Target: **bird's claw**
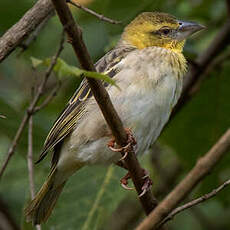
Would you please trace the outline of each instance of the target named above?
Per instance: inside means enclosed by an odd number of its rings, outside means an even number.
[[[128,153],[129,152],[125,152],[125,154],[121,157],[119,161],[122,161],[127,157]]]
[[[116,148],[114,147],[116,143],[114,137],[113,139],[109,141],[108,145],[109,149],[115,152],[119,152],[123,153],[123,155],[121,159],[120,160],[120,161],[124,160],[127,156],[129,151],[131,151],[134,145],[135,146],[137,143],[130,129],[129,128],[125,128],[125,130],[127,134],[128,138],[127,143],[129,143],[125,146],[118,148]]]
[[[128,172],[125,176],[121,178],[120,182],[122,187],[127,190],[131,190],[135,189],[128,186],[126,185],[128,185],[128,181],[131,177],[130,178],[130,173]]]
[[[150,188],[151,190],[152,183],[153,185],[152,181],[149,176],[147,171],[144,168],[143,170],[145,175],[143,176],[144,182],[143,186],[142,187],[142,192],[137,196],[142,197]],[[121,178],[120,183],[121,181],[121,185],[124,189],[128,190],[132,190],[135,189],[128,186],[126,185],[128,185],[128,181],[131,177],[129,171],[125,176]]]
[[[133,150],[133,148],[137,143],[130,129],[126,128],[125,130],[127,134],[128,138],[127,143],[129,143],[125,146],[118,148],[116,148],[114,147],[116,143],[114,138],[109,141],[108,144],[109,149],[115,152],[119,152],[122,153],[122,158],[118,161],[122,163],[122,162],[127,156],[129,152]],[[144,183],[142,187],[142,191],[140,195],[139,193],[139,197],[143,196],[147,191],[151,188],[152,182],[149,176],[147,171],[144,169],[143,168],[144,174],[144,175],[142,179],[144,180]],[[120,182],[122,187],[127,190],[132,190],[135,189],[128,186],[128,181],[131,177],[129,171],[125,176],[121,178]]]
[[[141,197],[150,189],[151,189],[152,184],[153,184],[151,179],[148,174],[148,172],[144,169],[143,168],[145,176],[142,178],[145,180],[143,186],[142,185],[142,190],[141,194],[137,195],[140,197]]]
[[[124,189],[129,190],[134,190],[134,188],[128,186],[122,183],[121,184],[121,185]]]

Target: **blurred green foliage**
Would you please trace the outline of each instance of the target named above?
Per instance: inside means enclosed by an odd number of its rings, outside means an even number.
[[[208,29],[187,42],[185,49],[186,56],[193,59],[207,47],[227,18],[225,0],[191,0],[187,1],[177,0],[154,0],[128,0],[124,1],[94,0],[87,6],[99,13],[117,20],[122,20],[123,25],[112,25],[101,21],[79,10],[73,9],[74,14],[82,28],[85,41],[92,57],[95,62],[118,41],[124,25],[142,11],[161,11],[170,13],[181,19],[194,20],[206,25]],[[192,168],[198,158],[207,152],[225,130],[230,126],[230,80],[229,76],[230,68],[230,61],[226,61],[219,69],[213,70],[202,84],[200,90],[186,106],[180,111],[163,132],[160,138],[161,143],[171,149],[169,155],[176,155],[183,168],[182,177]],[[27,106],[31,98],[31,86],[44,76],[44,71],[33,71],[30,60],[31,56],[44,59],[53,55],[57,49],[62,29],[57,17],[53,17],[28,49],[19,56],[20,48],[10,55],[0,66],[0,113],[6,116],[6,119],[0,118],[0,161],[2,162]],[[102,166],[86,167],[70,179],[48,223],[44,225],[42,229],[81,229],[87,219],[98,193],[101,191],[104,179],[108,169]],[[23,229],[32,229],[31,225],[25,224],[22,212],[24,205],[29,199],[28,175],[26,158],[27,148],[27,130],[23,136],[1,182],[0,189],[0,198],[4,200],[17,224],[21,225]],[[47,134],[52,124],[80,83],[79,79],[68,77],[62,78],[62,86],[56,98],[49,105],[34,116],[34,157],[37,159],[40,150]],[[89,230],[99,230],[111,215],[123,198],[128,194],[135,196],[133,192],[125,191],[119,186],[119,179],[126,171],[115,167],[110,182],[106,185],[104,193],[89,225]],[[211,223],[214,219],[216,224],[224,221],[226,230],[230,228],[230,221],[227,221],[230,211],[229,207],[230,201],[228,188],[215,198],[201,206],[201,210]],[[37,1],[22,0],[16,3],[12,1],[0,1],[0,36],[23,16],[23,14]],[[230,177],[229,166],[230,158],[228,154],[221,163],[202,183],[192,195],[197,196],[209,191]],[[190,229],[206,230],[205,226],[190,210],[176,217],[171,227],[173,229],[192,230]],[[49,158],[35,166],[35,176],[36,190],[40,187],[49,171]],[[71,65],[76,65],[77,61],[70,45],[66,43],[61,58]],[[149,156],[145,155],[140,161],[152,172],[152,166],[149,162]],[[48,86],[52,86],[56,79],[53,75],[49,82]],[[166,162],[171,156],[165,155],[161,161]],[[156,171],[152,178],[160,178]]]

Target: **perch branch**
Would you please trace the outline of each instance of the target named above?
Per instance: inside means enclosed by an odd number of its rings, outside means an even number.
[[[230,148],[230,128],[226,132],[217,142],[211,149],[211,150],[202,157],[198,161],[194,167],[187,175],[172,191],[155,209],[149,216],[145,218],[145,219],[135,230],[149,230],[149,229],[153,230],[157,228],[162,220],[182,201],[192,190],[199,182],[207,176]]]

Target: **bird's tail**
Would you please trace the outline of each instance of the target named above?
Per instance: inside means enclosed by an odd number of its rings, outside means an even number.
[[[65,184],[65,180],[63,183],[59,184],[56,183],[55,177],[57,173],[57,169],[55,167],[51,172],[46,182],[45,182],[36,196],[29,204],[25,209],[25,213],[27,221],[32,221],[34,225],[39,224],[46,221],[50,215],[58,199],[59,195],[60,195]]]

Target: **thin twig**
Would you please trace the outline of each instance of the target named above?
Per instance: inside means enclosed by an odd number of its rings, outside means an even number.
[[[161,182],[157,188],[157,191],[154,191],[155,196],[158,198],[159,196],[162,197],[171,191],[176,184],[176,182],[181,174],[182,172],[182,166],[178,159],[174,158],[172,160],[169,167],[165,167],[164,161],[161,160],[163,152],[162,153],[163,148],[157,143],[152,146],[151,157],[151,161],[159,177],[158,181],[160,181]],[[205,229],[214,230],[220,229],[218,225],[209,220],[203,212],[198,207],[194,207],[190,210],[195,217]],[[166,156],[163,156],[163,160],[164,158]]]
[[[53,58],[49,67],[46,72],[44,77],[41,83],[38,88],[37,92],[28,108],[25,113],[23,118],[20,124],[15,136],[9,149],[7,153],[7,156],[5,160],[2,165],[0,172],[0,180],[9,162],[15,151],[17,145],[19,141],[23,131],[31,115],[34,114],[34,109],[36,106],[40,98],[43,94],[43,91],[47,82],[48,79],[51,74],[54,67],[60,54],[64,47],[63,45],[64,43],[64,34],[63,32],[60,44],[58,50],[56,54]]]
[[[148,217],[146,217],[144,221],[135,229],[138,230],[150,230],[148,229],[154,230],[158,227],[161,222],[180,202],[190,193],[197,184],[209,174],[224,155],[230,148],[230,129],[228,129],[225,134],[221,137],[208,153],[207,153],[201,158],[198,161],[194,167],[187,175],[172,191],[155,209],[154,211],[150,213]]]
[[[29,119],[28,132],[28,145],[27,162],[28,166],[29,182],[31,197],[32,200],[35,196],[35,192],[34,177],[33,157],[33,116],[31,115]],[[41,230],[41,226],[40,225],[36,225],[36,229],[39,230]]]
[[[30,116],[29,120],[28,131],[28,145],[27,162],[28,166],[29,182],[30,187],[31,199],[33,199],[35,195],[34,177],[33,159],[33,116]]]
[[[76,55],[83,69],[91,71],[96,71],[91,58],[85,45],[82,38],[82,34],[81,30],[74,20],[70,10],[65,0],[52,0],[60,20],[62,23],[64,28],[68,35],[71,42]],[[115,138],[116,142],[119,146],[126,146],[128,141],[127,134],[124,128],[120,118],[115,110],[113,105],[107,92],[104,88],[100,81],[91,78],[87,78],[88,83],[99,106],[105,119]],[[138,194],[142,194],[142,188],[144,181],[144,173],[136,157],[135,153],[132,147],[132,150],[128,152],[127,156],[125,159],[125,163],[129,171],[134,184]],[[144,210],[148,214],[157,206],[157,202],[149,189],[144,195],[139,198]]]
[[[119,24],[123,23],[121,21],[117,21],[104,16],[104,15],[96,13],[96,12],[88,8],[83,6],[80,4],[76,2],[74,2],[71,0],[66,0],[66,2],[71,4],[84,11],[98,18],[103,21],[113,24]]]
[[[211,192],[204,195],[185,204],[175,209],[161,222],[160,223],[158,227],[159,228],[167,222],[172,219],[173,219],[174,216],[183,211],[201,203],[215,196],[221,191],[229,185],[230,185],[230,179],[228,180],[212,191]]]
[[[53,99],[57,94],[57,92],[60,88],[61,87],[61,83],[59,80],[57,84],[51,93],[47,96],[41,104],[41,105],[35,107],[34,109],[34,113],[38,112],[39,111],[48,105]]]
[[[18,143],[24,129],[27,123],[29,118],[29,114],[26,112],[20,124],[15,136],[7,153],[7,156],[3,164],[2,165],[0,172],[0,179],[1,179],[4,172],[10,159],[13,155],[16,147]]]

